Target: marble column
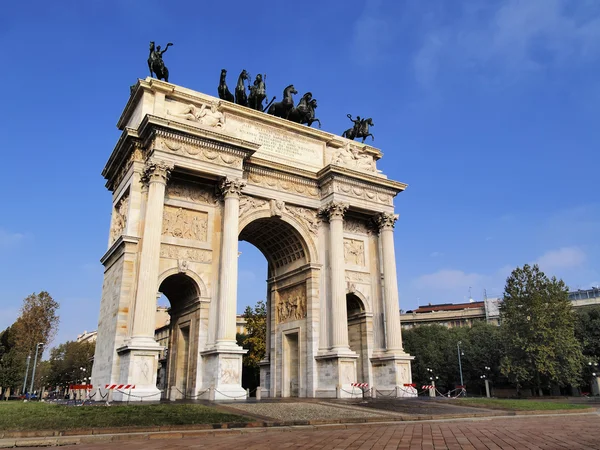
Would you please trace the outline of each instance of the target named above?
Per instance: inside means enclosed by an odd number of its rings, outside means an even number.
[[[375,219],[379,228],[382,253],[382,267],[384,287],[384,307],[386,323],[386,347],[388,351],[402,352],[402,341],[399,308],[399,301],[393,233],[394,226],[397,219],[396,215],[387,213],[382,213]]]
[[[236,343],[236,315],[237,297],[238,263],[239,207],[239,199],[242,189],[245,185],[246,181],[226,178],[221,182],[220,187],[224,200],[224,205],[220,262],[219,273],[218,320],[216,334],[216,348],[238,347]]]
[[[343,353],[349,353],[347,314],[346,301],[345,265],[344,258],[343,223],[344,214],[348,207],[345,203],[332,202],[324,209],[328,217],[330,226],[329,234],[330,280],[331,301],[332,305],[331,310],[330,321],[332,332],[331,348],[334,352]]]
[[[170,173],[173,169],[173,165],[162,161],[149,160],[145,168],[144,181],[148,183],[148,192],[141,248],[138,280],[133,323],[132,342],[138,344],[156,345],[154,338],[155,325],[157,284],[158,282],[161,238],[166,184]]]

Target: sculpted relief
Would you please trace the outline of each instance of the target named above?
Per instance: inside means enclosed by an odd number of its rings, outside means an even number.
[[[225,124],[225,117],[223,113],[219,111],[218,106],[219,106],[218,102],[211,102],[210,106],[203,104],[199,107],[192,104],[185,105],[180,111],[172,111],[168,110],[167,114],[202,124],[211,127],[220,128],[224,128]]]
[[[205,212],[194,211],[186,209],[169,206],[165,206],[163,217],[163,235],[184,239],[190,239],[207,242],[208,220],[208,214]]]
[[[276,322],[279,323],[289,321],[302,319],[306,317],[306,289],[304,283],[290,288],[284,289],[278,292],[276,307]]]
[[[352,265],[363,266],[365,265],[364,256],[364,242],[361,240],[357,240],[345,238],[344,241],[344,258],[346,263]]]
[[[113,214],[111,227],[110,232],[110,240],[111,244],[115,242],[118,237],[121,236],[125,229],[127,221],[128,199],[128,195],[123,195],[116,205]]]
[[[332,159],[331,164],[337,165],[361,171],[373,172],[377,172],[374,158],[372,156],[360,151],[359,149],[352,147],[344,147],[336,151]]]
[[[167,197],[174,199],[178,199],[202,204],[213,205],[217,203],[217,199],[215,195],[214,190],[204,186],[192,183],[186,183],[180,180],[171,180],[167,186],[167,191],[166,193]]]

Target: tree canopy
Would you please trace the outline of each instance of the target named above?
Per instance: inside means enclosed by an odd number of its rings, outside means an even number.
[[[549,388],[552,384],[565,385],[576,385],[579,380],[582,362],[581,346],[575,336],[575,316],[572,310],[572,305],[568,297],[568,289],[564,282],[553,277],[549,279],[537,266],[524,265],[515,269],[507,279],[502,303],[500,307],[501,319],[501,331],[506,350],[501,367],[504,374],[519,386],[528,385],[536,389]]]

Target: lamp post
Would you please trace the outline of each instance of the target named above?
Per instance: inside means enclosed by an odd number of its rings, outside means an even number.
[[[433,388],[429,390],[429,396],[431,397],[435,397],[435,393],[436,385],[435,381],[438,380],[438,377],[434,375],[434,370],[430,368],[426,369],[429,375],[429,379]]]
[[[463,375],[462,368],[461,358],[461,354],[464,355],[460,348],[461,341],[458,341],[457,344],[457,350],[459,366],[460,376],[460,382],[464,389]]]
[[[486,393],[486,397],[489,398],[490,398],[490,392],[488,375],[491,368],[487,366],[484,367],[485,373],[479,377],[484,380]]]
[[[30,393],[33,393],[33,389],[34,385],[35,375],[37,360],[39,349],[41,347],[43,347],[44,343],[38,343],[37,345],[36,343],[34,362],[32,373],[30,388]]]
[[[590,362],[592,361],[588,362],[588,366],[590,370],[592,378],[592,384],[591,382],[592,390],[592,395],[600,395],[600,375],[598,372],[598,363],[596,362]]]
[[[26,373],[25,371],[24,382],[22,391],[22,395],[26,393],[26,389],[28,374],[31,356],[28,354],[27,358]]]

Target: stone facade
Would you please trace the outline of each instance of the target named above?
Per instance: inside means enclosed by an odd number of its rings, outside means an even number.
[[[395,220],[393,198],[407,186],[389,179],[376,168],[382,153],[373,147],[235,105],[179,86],[148,78],[139,80],[117,125],[123,132],[104,169],[107,188],[114,194],[108,251],[102,259],[105,272],[92,384],[136,384],[135,399],[157,400],[162,396],[157,386],[157,366],[163,347],[155,341],[153,316],[159,291],[171,302],[167,352],[160,379],[166,397],[176,399],[185,396],[221,399],[244,397],[240,365],[245,351],[235,344],[238,240],[246,240],[259,248],[268,260],[267,355],[261,365],[261,396],[266,397],[330,397],[350,395],[352,382],[366,382],[380,389],[391,389],[411,382],[411,358],[402,349],[393,236]],[[115,400],[127,399],[128,393],[116,391],[112,394]]]

